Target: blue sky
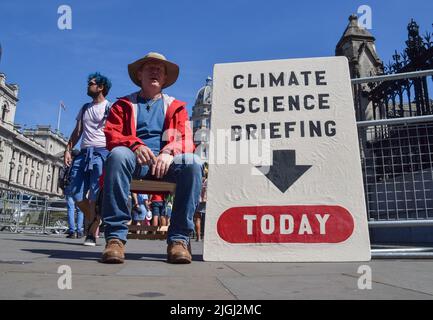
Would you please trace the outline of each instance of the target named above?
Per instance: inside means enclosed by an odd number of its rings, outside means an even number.
[[[356,13],[359,6],[368,4],[373,10],[373,33],[379,55],[385,62],[389,61],[395,49],[402,50],[407,36],[406,27],[412,17],[417,21],[423,34],[427,31],[433,31],[433,0],[358,1],[346,0],[315,1],[311,0],[293,2],[285,0],[248,1],[244,0],[219,1],[197,0],[158,1],[132,0],[95,0],[91,2],[66,0],[59,1],[43,0],[2,0],[0,4],[0,42],[3,48],[3,55],[0,64],[0,72],[6,73],[8,83],[18,83],[20,87],[19,102],[15,122],[31,127],[37,124],[49,124],[56,129],[59,101],[63,99],[67,108],[61,119],[61,131],[67,136],[73,131],[77,111],[88,99],[86,92],[87,75],[94,71],[100,71],[112,78],[113,86],[109,96],[110,100],[137,90],[127,75],[127,64],[141,57],[150,51],[162,52],[169,59],[180,65],[181,73],[177,83],[168,89],[167,93],[187,102],[190,111],[197,91],[204,84],[206,77],[211,76],[214,63],[325,56],[334,56],[335,46],[347,25],[349,14]],[[59,30],[57,26],[59,15],[56,10],[64,3],[72,8],[72,30]]]

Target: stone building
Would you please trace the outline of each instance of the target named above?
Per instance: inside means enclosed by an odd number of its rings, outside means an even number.
[[[6,83],[6,75],[0,72],[0,106],[1,110],[0,129],[0,188],[7,188],[41,196],[58,197],[62,195],[62,190],[58,188],[57,182],[60,169],[63,166],[62,155],[68,141],[60,134],[52,132],[49,126],[39,126],[35,129],[22,129],[14,123],[18,100],[18,93],[19,89],[17,85]]]
[[[209,76],[206,80],[205,86],[199,89],[198,94],[197,92],[195,103],[192,109],[192,114],[191,121],[193,125],[194,141],[197,146],[196,154],[200,156],[203,161],[208,162],[209,160],[209,141],[210,119],[211,115],[212,95],[212,80]]]

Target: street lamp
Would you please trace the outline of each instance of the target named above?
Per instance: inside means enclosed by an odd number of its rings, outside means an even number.
[[[8,189],[10,189],[10,184],[12,176],[12,171],[15,167],[15,164],[12,159],[9,163],[10,167],[9,175],[8,184]]]

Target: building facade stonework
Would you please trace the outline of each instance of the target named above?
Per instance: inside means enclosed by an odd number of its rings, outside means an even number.
[[[206,85],[199,89],[198,94],[197,92],[195,103],[192,109],[192,115],[191,120],[193,127],[194,138],[194,142],[197,146],[196,153],[205,162],[209,162],[209,147],[210,125],[211,112],[212,98],[212,80],[209,76],[206,80]]]
[[[67,144],[67,140],[59,134],[52,131],[49,126],[44,126],[40,125],[33,129],[26,129],[22,130],[19,126],[15,124],[15,117],[18,101],[18,86],[13,84],[6,83],[6,75],[0,72],[0,106],[1,110],[0,127],[0,187],[24,192],[41,196],[47,196],[51,198],[62,196],[62,191],[58,186],[58,179],[59,173],[63,165],[63,152]]]

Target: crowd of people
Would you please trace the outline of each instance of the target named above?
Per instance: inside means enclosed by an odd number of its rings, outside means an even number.
[[[139,87],[139,91],[125,96],[112,103],[106,98],[112,85],[107,77],[99,73],[89,74],[86,92],[92,101],[84,104],[77,115],[75,128],[68,142],[64,155],[64,161],[70,178],[64,189],[69,209],[68,213],[70,225],[68,237],[73,238],[85,236],[84,246],[96,246],[100,226],[103,225],[106,245],[101,258],[101,263],[123,263],[125,258],[125,246],[127,242],[128,225],[168,226],[167,239],[167,262],[177,264],[186,264],[192,261],[190,235],[195,232],[196,241],[202,239],[206,196],[207,167],[194,152],[195,148],[185,103],[163,93],[163,89],[167,88],[176,82],[179,74],[179,66],[167,60],[162,54],[151,52],[127,66],[131,81]],[[176,183],[176,191],[173,196],[137,194],[130,192],[131,179],[159,180]],[[81,144],[78,152],[74,152],[74,148],[81,139]],[[74,211],[78,211],[76,224],[74,218]]]

